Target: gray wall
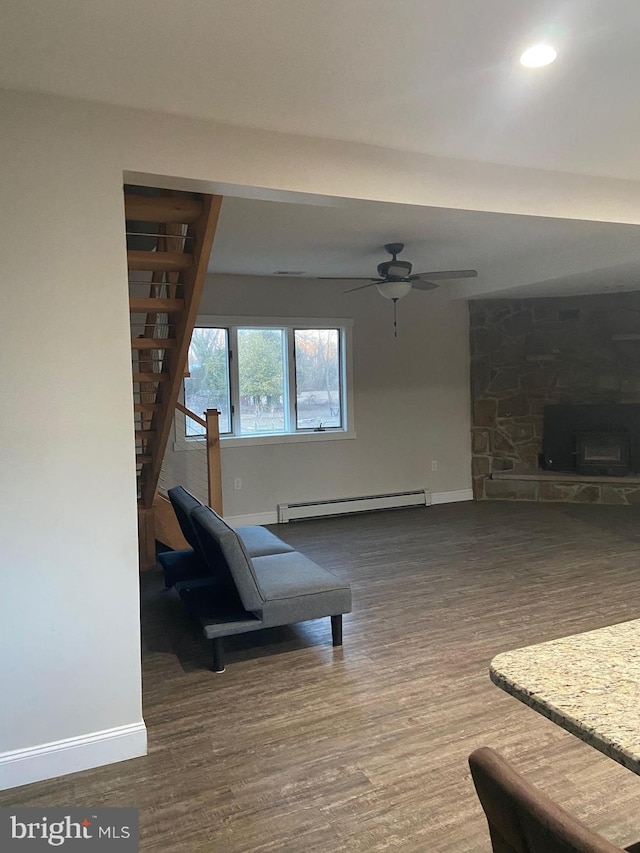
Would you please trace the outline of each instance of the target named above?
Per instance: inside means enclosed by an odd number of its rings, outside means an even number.
[[[383,493],[426,488],[437,494],[470,489],[467,308],[464,302],[447,301],[445,289],[431,292],[413,292],[398,303],[399,338],[393,338],[393,305],[374,290],[345,294],[349,284],[319,280],[209,276],[202,301],[200,314],[256,317],[353,318],[353,376],[356,439],[237,447],[222,447],[224,512],[230,519],[276,512],[277,503]],[[171,445],[165,458],[164,485],[182,482],[196,492],[204,488],[203,454],[173,449]],[[233,480],[242,479],[242,491],[233,490]],[[437,462],[437,472],[432,471],[432,460]]]

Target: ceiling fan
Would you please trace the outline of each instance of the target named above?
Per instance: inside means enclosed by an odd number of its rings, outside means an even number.
[[[411,274],[412,264],[405,260],[398,260],[396,256],[404,250],[404,243],[397,242],[384,245],[384,250],[392,256],[391,260],[380,263],[377,268],[379,278],[360,279],[356,277],[337,277],[343,280],[367,280],[368,283],[345,291],[347,293],[375,286],[381,295],[393,301],[394,305],[394,333],[397,338],[396,302],[405,296],[413,289],[425,291],[435,289],[439,286],[436,281],[477,277],[478,273],[476,269],[434,271],[415,274]]]

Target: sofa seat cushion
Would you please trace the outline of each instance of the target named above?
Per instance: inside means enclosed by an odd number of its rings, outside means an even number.
[[[262,620],[265,626],[285,624],[349,612],[351,608],[351,590],[350,585],[298,552],[292,552],[253,558],[253,565],[260,590],[265,600],[262,606]]]
[[[292,546],[284,542],[270,531],[260,526],[243,526],[236,528],[236,532],[243,543],[247,552],[250,557],[257,557],[290,552],[295,550]]]

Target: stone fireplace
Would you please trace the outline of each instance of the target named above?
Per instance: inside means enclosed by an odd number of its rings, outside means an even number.
[[[628,504],[640,502],[640,292],[559,298],[480,300],[470,302],[473,482],[475,499],[510,499]]]

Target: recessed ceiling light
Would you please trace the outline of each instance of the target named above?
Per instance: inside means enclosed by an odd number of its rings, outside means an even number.
[[[521,65],[534,68],[541,67],[549,64],[555,60],[557,56],[557,52],[552,46],[545,44],[537,44],[524,51],[520,58]]]

